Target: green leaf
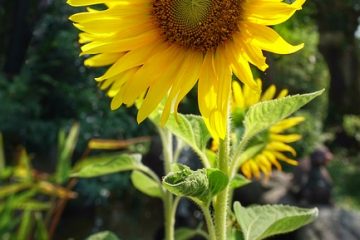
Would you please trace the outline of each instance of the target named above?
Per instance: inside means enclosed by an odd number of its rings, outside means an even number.
[[[190,168],[186,165],[179,163],[173,163],[171,166],[172,171],[175,172],[182,171],[184,169],[188,169]]]
[[[22,192],[15,195],[11,195],[10,197],[5,199],[5,200],[0,206],[0,236],[3,232],[2,230],[8,231],[7,230],[11,229],[11,232],[15,231],[15,227],[19,224],[21,220],[25,220],[14,216],[17,212],[13,211],[16,206],[16,205],[20,205],[26,203],[32,197],[36,194],[36,190],[30,190],[28,191]]]
[[[7,203],[7,201],[3,202],[0,202],[0,212],[7,208],[14,210],[24,210],[39,211],[46,210],[50,209],[52,203],[48,202],[43,202],[38,200],[32,199],[37,192],[34,188],[32,190],[14,195],[12,195],[5,199],[10,200],[11,200],[10,204]]]
[[[233,189],[242,187],[252,182],[246,178],[242,175],[240,174],[236,174],[232,180],[230,182],[230,188],[234,188]]]
[[[14,175],[20,179],[21,181],[30,183],[31,182],[33,181],[32,167],[31,165],[30,158],[25,148],[21,147],[19,156],[18,157],[18,163],[15,168],[14,173]]]
[[[290,232],[295,230],[313,221],[318,216],[318,210],[315,208],[311,209],[307,209],[281,205],[270,205],[249,207],[247,208],[241,206],[239,202],[234,202],[234,209],[236,218],[243,232],[244,240],[260,240],[275,235]]]
[[[230,230],[229,228],[229,235],[227,240],[244,240],[244,238],[242,232],[241,232],[233,226]]]
[[[3,236],[5,233],[13,231],[14,227],[19,224],[20,220],[19,218],[15,218],[12,216],[16,214],[15,213],[11,207],[13,198],[14,196],[9,197],[11,198],[6,199],[2,205],[0,205],[0,236]]]
[[[157,197],[162,198],[162,189],[160,183],[156,182],[155,180],[151,178],[147,175],[142,172],[136,170],[132,172],[131,177],[132,182],[136,189],[137,189],[147,195],[148,195],[152,197]]]
[[[218,169],[201,169],[194,171],[187,167],[183,167],[183,169],[179,171],[170,173],[164,177],[163,182],[163,186],[169,191],[178,196],[184,196],[188,197],[196,202],[201,202],[207,204],[212,200],[210,199],[225,188],[228,182],[227,176]]]
[[[22,218],[19,229],[18,228],[17,238],[15,239],[20,240],[25,240],[29,238],[31,230],[32,224],[32,212],[29,210],[25,210],[27,211],[24,211],[21,217]]]
[[[179,228],[175,230],[175,232],[174,239],[179,240],[189,240],[198,235],[206,236],[205,233],[201,232],[201,230],[197,229],[193,229],[182,227],[184,228]]]
[[[92,235],[87,238],[87,240],[120,240],[115,234],[109,231],[102,231],[104,232],[100,232]]]
[[[211,167],[216,167],[218,155],[213,151],[208,149],[206,149],[205,152],[206,155]]]
[[[12,176],[14,172],[14,168],[12,167],[5,167],[4,169],[0,170],[0,181],[3,180],[8,179]]]
[[[221,171],[217,169],[211,168],[210,169],[206,169],[209,183],[210,198],[214,196],[223,190],[227,185],[229,181],[228,177]]]
[[[178,196],[184,196],[189,197],[195,200],[203,202],[207,202],[209,193],[209,183],[205,169],[193,171],[188,167],[176,172],[172,172],[165,176],[163,180],[163,186],[169,191]]]
[[[242,164],[256,155],[262,150],[264,149],[265,145],[263,144],[257,144],[246,148],[244,152],[240,155],[237,161],[237,163],[235,167],[236,169],[240,168]]]
[[[207,144],[211,136],[203,120],[200,116],[192,115],[186,115],[178,113],[176,119],[174,115],[175,114],[171,114],[165,126],[168,129],[175,135],[181,139],[186,143],[202,158],[206,159],[206,155],[204,153]],[[160,107],[157,112],[151,115],[150,117],[155,123],[159,125],[162,111],[162,108]]]
[[[58,138],[59,153],[57,165],[55,175],[55,179],[56,183],[61,184],[62,184],[68,180],[70,174],[71,166],[71,158],[73,154],[75,147],[77,143],[79,132],[80,129],[79,124],[73,124],[69,132],[68,136],[64,139],[64,132],[60,131]]]
[[[244,122],[245,126],[245,132],[243,138],[248,140],[260,132],[270,127],[283,119],[287,117],[318,96],[322,94],[324,90],[321,90],[313,93],[298,95],[290,96],[278,99],[267,101],[261,102],[252,106],[246,113]]]
[[[47,210],[51,208],[51,204],[48,202],[44,202],[33,200],[29,200],[29,201],[21,203],[14,203],[14,205],[12,207],[15,209],[25,210],[38,211]]]
[[[30,187],[32,185],[28,183],[14,183],[10,185],[1,186],[0,189],[0,199],[6,197],[7,197],[25,189]]]
[[[48,231],[47,230],[46,225],[40,212],[36,212],[35,214],[36,228],[36,239],[42,239],[44,240],[49,239]]]
[[[83,160],[79,165],[74,167],[74,171],[70,176],[75,177],[87,178],[100,176],[124,171],[136,170],[140,170],[144,168],[141,162],[141,155],[133,154],[134,155],[124,154],[116,154],[118,155],[113,155],[98,157],[94,157]]]

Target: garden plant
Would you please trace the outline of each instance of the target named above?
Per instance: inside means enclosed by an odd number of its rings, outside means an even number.
[[[284,22],[303,6],[305,0],[286,1],[268,0],[69,0],[68,4],[75,7],[87,7],[85,11],[73,15],[69,18],[80,31],[81,55],[86,55],[85,65],[92,67],[108,67],[103,75],[96,78],[100,86],[112,99],[110,108],[114,110],[123,105],[138,107],[137,119],[139,123],[149,118],[157,128],[162,141],[165,176],[159,177],[148,167],[141,162],[141,154],[123,154],[116,157],[83,162],[72,171],[71,178],[89,178],[124,171],[132,171],[131,178],[134,187],[148,195],[163,200],[164,212],[165,240],[188,239],[197,234],[212,240],[238,239],[257,240],[292,231],[314,220],[317,215],[317,209],[304,209],[290,206],[278,205],[253,206],[245,207],[231,199],[234,189],[243,187],[254,178],[269,177],[274,166],[281,170],[280,161],[295,164],[291,156],[296,154],[290,143],[300,140],[300,135],[285,131],[305,120],[300,116],[289,116],[321,94],[323,90],[306,94],[288,96],[285,90],[276,95],[276,88],[272,86],[262,93],[262,81],[254,78],[252,65],[264,72],[268,67],[263,51],[289,55],[303,48],[303,44],[290,45],[271,27]],[[187,198],[196,203],[203,213],[206,229],[175,229],[175,214],[180,198]],[[195,85],[197,85],[200,116],[177,113],[180,102]],[[203,168],[195,169],[178,163],[178,158],[184,146],[190,147],[198,156],[192,161],[201,161]],[[101,232],[89,239],[117,239],[111,232]]]

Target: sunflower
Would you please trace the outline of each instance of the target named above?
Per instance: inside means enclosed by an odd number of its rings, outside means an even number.
[[[246,161],[241,167],[242,173],[248,178],[254,177],[259,178],[261,172],[267,177],[271,174],[273,165],[279,170],[283,169],[279,161],[283,161],[292,165],[297,165],[297,161],[288,157],[286,153],[296,157],[296,151],[289,144],[297,141],[301,139],[301,135],[297,134],[286,134],[285,132],[289,129],[304,121],[304,117],[291,117],[285,119],[270,127],[268,130],[264,131],[253,140],[249,145],[255,145],[262,146],[256,155]],[[233,114],[238,113],[243,113],[247,111],[249,107],[259,102],[270,100],[276,98],[281,98],[286,96],[288,92],[285,88],[276,96],[276,88],[273,84],[261,94],[257,94],[261,88],[261,81],[257,80],[259,88],[258,90],[251,89],[246,85],[242,88],[238,82],[233,82],[233,108],[232,110]]]
[[[143,99],[136,118],[140,124],[158,105],[165,98],[165,106],[161,119],[162,125],[167,121],[170,112],[176,111],[180,102],[198,81],[198,99],[200,112],[213,136],[224,138],[226,130],[226,123],[228,108],[228,100],[231,94],[231,80],[234,73],[240,81],[256,89],[249,63],[264,71],[268,66],[265,61],[263,50],[280,54],[290,54],[302,48],[302,44],[294,46],[288,43],[275,32],[270,26],[284,22],[303,6],[304,0],[296,0],[290,4],[277,0],[110,0],[68,0],[68,4],[75,6],[88,6],[100,4],[104,9],[99,11],[99,5],[89,9],[85,12],[75,14],[70,17],[76,27],[81,30],[80,39],[82,55],[95,55],[85,60],[85,65],[92,67],[110,66],[106,72],[96,79],[112,98],[111,108],[116,109],[123,105],[132,105],[137,99]]]

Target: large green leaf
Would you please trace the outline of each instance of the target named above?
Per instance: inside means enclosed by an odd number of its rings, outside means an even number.
[[[324,90],[321,90],[313,93],[298,95],[290,96],[278,99],[267,101],[261,102],[252,106],[246,113],[244,122],[245,126],[245,132],[243,138],[248,140],[260,132],[270,127],[283,119],[287,117],[318,96],[322,94]]]
[[[187,167],[183,167],[180,171],[170,173],[164,177],[163,182],[163,186],[169,191],[178,196],[183,196],[188,197],[199,203],[199,202],[207,204],[211,201],[212,197],[221,191],[226,187],[228,183],[228,179],[226,175],[217,169],[201,169],[194,171]]]
[[[113,233],[109,231],[102,231],[104,232],[100,232],[92,235],[87,238],[87,240],[119,240],[119,238]]]
[[[126,154],[115,154],[117,155],[112,155],[96,157],[87,158],[74,167],[74,170],[70,176],[75,177],[87,178],[100,176],[123,171],[140,170],[144,168],[144,166],[141,162],[141,155],[133,154],[134,155]]]
[[[159,182],[157,182],[153,179],[151,178],[147,175],[142,172],[136,170],[132,172],[131,177],[132,182],[135,187],[136,188],[143,193],[152,197],[157,197],[162,198],[162,188]]]
[[[255,206],[246,208],[241,206],[239,202],[235,202],[234,207],[236,218],[241,228],[245,240],[260,240],[275,235],[290,232],[295,230],[313,221],[318,216],[318,210],[315,208],[311,209],[307,209],[281,205],[275,205]]]

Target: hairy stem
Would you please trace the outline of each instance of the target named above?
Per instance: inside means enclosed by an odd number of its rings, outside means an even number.
[[[208,239],[210,240],[214,240],[218,239],[216,237],[215,229],[213,221],[212,216],[211,214],[208,206],[205,206],[199,205],[202,211],[207,225],[208,235]]]
[[[168,191],[164,190],[164,200],[163,198],[164,204],[165,236],[165,240],[174,240],[175,214],[178,200],[174,201],[173,195]],[[162,142],[163,147],[164,169],[165,175],[171,172],[171,166],[173,162],[173,149],[172,136],[171,132],[163,128],[161,130],[159,127],[159,131]]]
[[[225,189],[217,195],[216,201],[214,205],[215,213],[215,220],[216,240],[226,240],[227,236],[227,217],[229,201],[229,185],[227,185]],[[219,149],[218,168],[225,174],[230,178],[229,166],[230,156],[229,158],[230,152],[230,142],[229,131],[231,127],[230,123],[229,114],[228,112],[227,126],[226,127],[227,131],[225,135],[225,138],[220,140]]]

